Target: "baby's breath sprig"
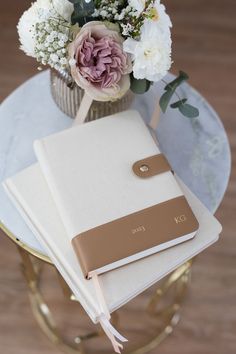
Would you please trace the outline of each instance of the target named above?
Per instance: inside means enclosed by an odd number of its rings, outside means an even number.
[[[132,31],[130,31],[129,36],[133,37],[131,38],[136,38],[140,36],[140,31],[145,19],[153,19],[158,18],[158,15],[156,10],[154,7],[154,0],[147,0],[145,4],[145,8],[143,10],[140,14],[134,13],[131,17],[129,16],[123,20],[126,21],[131,27],[132,25]]]
[[[54,68],[59,69],[63,69],[67,68],[68,64],[67,54],[67,47],[71,40],[70,27],[66,21],[62,18],[58,18],[50,17],[44,21],[35,24],[35,38],[36,42],[35,49],[35,53],[37,61],[43,65],[48,65]]]
[[[125,10],[128,4],[127,0],[98,0],[100,1],[95,1],[95,10],[92,16],[96,18],[100,18],[103,20],[107,20],[113,22],[118,20],[122,20],[125,14]]]

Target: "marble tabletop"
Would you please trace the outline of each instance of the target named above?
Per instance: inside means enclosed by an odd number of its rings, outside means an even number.
[[[166,114],[162,115],[156,132],[160,145],[161,150],[165,153],[173,168],[188,186],[211,211],[215,212],[223,197],[227,186],[230,172],[231,160],[228,140],[223,125],[217,114],[202,96],[188,84],[183,84],[178,93],[188,97],[190,103],[198,107],[201,115],[194,119],[185,118],[175,110],[169,109]],[[0,106],[0,182],[27,167],[37,161],[33,151],[33,142],[36,138],[40,138],[69,127],[72,123],[72,119],[67,116],[58,109],[50,94],[49,72],[45,71],[36,75],[15,90]],[[46,253],[9,200],[3,188],[0,183],[0,223],[24,244],[41,254],[46,255]],[[137,109],[148,123],[163,86],[159,84],[152,86],[148,93],[136,97],[133,104],[133,108]],[[166,80],[172,79],[170,73]]]

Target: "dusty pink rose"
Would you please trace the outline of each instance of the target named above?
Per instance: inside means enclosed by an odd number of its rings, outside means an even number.
[[[110,23],[106,24],[98,21],[93,21],[84,25],[74,40],[69,47],[69,51],[71,71],[72,76],[78,85],[82,88],[94,99],[100,101],[106,101],[119,99],[126,93],[130,86],[130,79],[129,74],[132,70],[131,59],[128,54],[123,51],[123,39],[120,34],[115,25]]]

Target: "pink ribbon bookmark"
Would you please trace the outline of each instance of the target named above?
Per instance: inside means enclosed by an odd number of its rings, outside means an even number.
[[[93,100],[85,91],[77,113],[74,121],[73,125],[76,125],[83,124],[87,116],[89,110],[92,104]]]
[[[152,116],[150,120],[149,125],[154,131],[156,130],[160,119],[160,108],[159,101],[155,106]]]

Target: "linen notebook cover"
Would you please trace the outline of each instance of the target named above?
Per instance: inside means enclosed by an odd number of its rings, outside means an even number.
[[[94,323],[97,323],[100,319],[101,310],[98,304],[95,290],[91,282],[85,279],[71,244],[68,239],[67,234],[39,165],[35,164],[19,173],[15,176],[6,180],[4,184],[5,189],[10,198],[38,240],[43,246],[76,297],[82,305]],[[155,254],[111,271],[100,276],[106,299],[110,312],[114,311],[165,276],[179,266],[199,253],[216,241],[221,230],[221,226],[216,219],[179,179],[177,179],[199,223],[199,229],[195,237],[190,241],[183,243],[159,253]]]
[[[160,152],[149,131],[138,112],[134,111],[127,111],[69,129],[35,142],[35,151],[45,178],[48,184],[69,238],[71,240],[85,276],[90,277],[110,270],[193,238],[198,228],[198,223],[187,202],[175,178],[167,161]]]

